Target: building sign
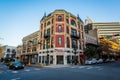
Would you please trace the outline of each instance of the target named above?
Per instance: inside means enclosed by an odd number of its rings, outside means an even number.
[[[54,49],[54,52],[64,52],[64,50],[62,49]]]

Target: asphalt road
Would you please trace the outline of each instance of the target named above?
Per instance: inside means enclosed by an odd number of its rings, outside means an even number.
[[[45,68],[29,67],[25,67],[25,69],[17,70],[9,70],[8,67],[2,64],[0,64],[0,80],[120,80],[120,62],[111,62],[113,63],[108,63],[93,65],[78,66],[62,67],[49,67]]]

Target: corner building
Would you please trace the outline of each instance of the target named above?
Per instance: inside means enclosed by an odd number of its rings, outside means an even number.
[[[78,62],[76,63],[80,63],[80,55],[84,54],[83,53],[83,50],[85,45],[84,38],[84,26],[83,21],[80,19],[79,14],[77,17],[70,13],[64,10],[55,10],[55,11],[47,15],[45,13],[44,15],[40,22],[40,34],[39,55],[39,63],[47,64],[45,63],[57,65],[58,64],[64,64],[64,65],[68,64],[72,64],[72,61],[76,58]]]

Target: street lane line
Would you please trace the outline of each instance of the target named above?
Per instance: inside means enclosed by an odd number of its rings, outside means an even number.
[[[70,67],[73,68],[77,68],[75,67]]]
[[[18,71],[12,71],[12,73],[18,73]]]
[[[34,70],[41,70],[38,68],[34,68]]]
[[[15,79],[10,79],[13,80],[20,80],[22,78],[13,78]]]
[[[92,69],[94,67],[87,67],[89,68],[85,68],[88,69]]]
[[[27,70],[23,70],[26,71],[30,71],[30,69],[25,69]]]

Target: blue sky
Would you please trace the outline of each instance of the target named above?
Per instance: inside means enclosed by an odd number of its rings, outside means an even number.
[[[45,12],[48,14],[52,12],[56,9],[63,9],[75,15],[79,14],[79,15],[83,21],[84,21],[87,16],[88,16],[95,22],[120,22],[120,0],[0,0],[0,38],[3,38],[2,40],[0,39],[0,44],[5,45],[16,46],[22,44],[22,38],[38,30],[39,30],[40,26],[40,21]]]

